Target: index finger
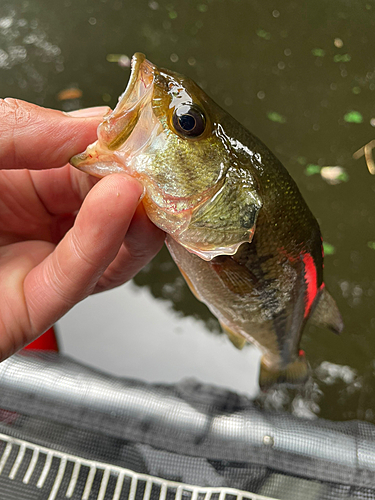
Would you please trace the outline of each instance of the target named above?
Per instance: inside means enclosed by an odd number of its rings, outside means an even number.
[[[82,117],[70,116],[60,111],[40,107],[30,103],[11,98],[0,99],[0,169],[25,169],[36,170],[60,167],[66,164],[73,155],[85,149],[88,144],[96,140],[97,136],[97,128],[103,116],[110,109],[106,107],[97,107],[97,114],[93,107],[94,116]]]

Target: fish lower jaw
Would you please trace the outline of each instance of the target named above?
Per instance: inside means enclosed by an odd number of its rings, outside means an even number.
[[[106,162],[102,161],[96,163],[94,169],[90,166],[86,166],[78,167],[81,171],[100,178],[104,177],[107,175],[115,173],[122,173],[126,172],[121,165],[117,165],[111,162]]]
[[[129,168],[123,162],[119,162],[116,156],[108,150],[103,148],[98,141],[97,141],[87,147],[86,151],[74,156],[70,160],[70,164],[80,170],[93,176],[101,178],[107,175],[115,173],[127,173],[131,175]]]

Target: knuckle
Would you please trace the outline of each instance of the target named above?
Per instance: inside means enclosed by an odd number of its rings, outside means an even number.
[[[92,291],[94,287],[94,283],[86,282],[82,283],[80,280],[79,273],[71,273],[64,268],[55,256],[43,270],[43,282],[48,284],[48,289],[55,307],[54,313],[56,314],[55,321],[59,319],[66,312],[74,307],[79,302],[86,298]]]
[[[18,136],[20,130],[30,125],[32,118],[31,107],[26,103],[17,99],[9,98],[4,99],[0,99],[0,118],[1,116],[0,128],[2,148],[5,153],[2,160],[11,165],[19,163],[19,160],[22,164],[22,158],[19,157],[18,146],[19,140]]]
[[[156,238],[154,239],[147,239],[147,241],[140,240],[136,238],[125,238],[125,245],[133,261],[137,263],[142,267],[145,265],[155,256],[162,246],[164,240]]]
[[[65,273],[56,257],[47,263],[49,264],[45,267],[43,271],[43,282],[48,284],[48,287],[51,289],[52,293],[58,297],[59,301],[63,303],[69,307],[69,309],[73,307],[77,301],[76,297],[73,296],[70,291],[72,287],[72,281],[69,276]]]
[[[89,256],[87,252],[84,248],[81,241],[78,237],[74,231],[72,231],[71,236],[71,242],[72,250],[75,254],[79,260],[83,261],[84,263],[90,267],[95,268],[97,267],[97,264],[93,258]]]
[[[28,105],[24,102],[20,100],[12,98],[6,98],[4,99],[0,99],[0,111],[2,119],[12,129],[21,127],[29,125],[32,119],[31,111]]]
[[[119,286],[123,284],[129,280],[128,276],[124,276],[123,278],[118,275],[113,274],[111,273],[107,273],[109,274],[104,274],[99,280],[96,285],[95,289],[95,293],[101,293],[99,292],[110,290]]]

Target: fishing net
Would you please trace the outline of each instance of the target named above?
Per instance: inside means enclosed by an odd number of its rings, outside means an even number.
[[[257,500],[273,498],[283,500],[308,500],[375,499],[375,426],[359,421],[337,423],[321,420],[304,420],[285,414],[260,410],[248,399],[230,391],[189,380],[176,385],[151,385],[137,381],[113,377],[84,366],[56,353],[25,352],[14,356],[0,364],[0,500],[44,500],[66,499],[79,500]]]

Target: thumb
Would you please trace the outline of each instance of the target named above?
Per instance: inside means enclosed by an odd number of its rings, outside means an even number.
[[[61,167],[65,165],[73,155],[84,150],[88,144],[97,138],[97,128],[104,115],[109,111],[108,107],[91,108],[69,115],[59,111],[40,107],[27,102],[11,98],[0,99],[0,169],[44,169]]]

